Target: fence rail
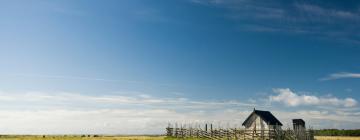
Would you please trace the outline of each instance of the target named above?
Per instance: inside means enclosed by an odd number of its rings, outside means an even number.
[[[197,138],[217,140],[273,140],[314,140],[314,131],[310,130],[297,131],[288,129],[286,130],[276,129],[270,130],[249,130],[237,128],[224,128],[212,129],[212,124],[210,129],[207,128],[208,125],[206,124],[204,129],[197,127],[196,128],[190,127],[170,127],[170,124],[166,129],[166,135],[171,137],[182,138]]]

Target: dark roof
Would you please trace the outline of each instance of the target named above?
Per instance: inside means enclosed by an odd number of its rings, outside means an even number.
[[[247,121],[249,121],[251,116],[254,114],[258,115],[260,117],[269,125],[278,125],[282,126],[282,124],[271,112],[267,111],[255,110],[254,108],[254,110],[249,116],[243,123],[242,125],[245,125]]]
[[[299,125],[300,124],[305,125],[305,121],[301,119],[293,119],[293,124],[295,124]]]

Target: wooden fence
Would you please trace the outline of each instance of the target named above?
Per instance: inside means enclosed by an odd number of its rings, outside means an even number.
[[[175,137],[180,139],[187,138],[211,139],[214,140],[314,140],[314,134],[312,130],[307,130],[300,132],[296,132],[290,129],[284,130],[279,129],[277,130],[248,130],[237,128],[221,128],[213,129],[211,124],[209,130],[206,123],[204,129],[197,127],[170,127],[170,124],[166,129],[166,135],[170,137]]]

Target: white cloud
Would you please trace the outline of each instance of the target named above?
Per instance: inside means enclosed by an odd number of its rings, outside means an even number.
[[[220,127],[242,127],[241,124],[251,112],[251,109],[228,109],[224,108],[223,110],[212,111],[196,110],[184,112],[180,111],[165,109],[104,109],[82,110],[63,109],[49,110],[0,110],[0,132],[3,134],[165,134],[165,128],[169,122],[178,124],[178,126],[190,124],[203,127],[205,123],[213,123],[215,128]],[[291,127],[291,119],[298,118],[304,119],[308,125],[317,128],[356,128],[360,123],[358,119],[360,114],[356,113],[340,112],[332,113],[328,111],[309,110],[289,111],[280,111],[273,108],[272,113],[284,124],[284,128]],[[336,122],[339,122],[344,125],[336,126]]]
[[[174,98],[161,98],[153,97],[149,95],[140,93],[136,95],[131,96],[111,95],[89,95],[76,93],[56,92],[53,93],[35,92],[15,93],[11,92],[0,92],[0,105],[4,104],[5,106],[0,106],[0,108],[6,108],[17,107],[17,109],[45,109],[54,108],[56,109],[65,107],[74,108],[115,108],[122,107],[120,108],[128,107],[126,108],[143,107],[151,107],[171,109],[215,109],[227,107],[248,107],[261,106],[254,103],[241,102],[236,100],[230,100],[220,101],[216,100],[200,101],[192,100],[185,98],[180,97]]]
[[[197,101],[184,98],[157,98],[146,94],[140,93],[130,96],[108,95],[90,95],[74,93],[58,92],[53,93],[41,92],[0,92],[0,133],[7,134],[102,134],[163,134],[166,126],[168,122],[188,123],[193,122],[199,123],[210,122],[219,122],[223,123],[238,120],[238,122],[232,124],[240,126],[243,120],[247,116],[243,115],[239,116],[239,113],[229,113],[232,108],[240,109],[239,108],[250,109],[257,105],[244,103],[237,101],[219,101],[215,100],[211,101]]]
[[[360,78],[360,73],[353,73],[345,72],[341,72],[339,73],[335,73],[331,74],[328,76],[324,78],[320,79],[321,80],[334,80],[338,79],[351,78]]]
[[[188,120],[184,114],[169,110],[153,109],[145,110],[147,109],[115,109],[111,110],[107,109],[103,109],[99,110],[46,110],[36,111],[32,110],[28,111],[13,111],[15,110],[8,111],[0,110],[0,124],[1,122],[0,132],[4,134],[85,134],[140,134],[145,133],[150,134],[154,133],[157,134],[162,133],[164,128],[167,124],[167,120]]]
[[[271,96],[269,97],[270,101],[275,102],[280,102],[285,104],[286,105],[291,106],[310,105],[324,105],[337,106],[352,107],[356,106],[357,102],[355,99],[349,98],[343,99],[339,99],[335,97],[320,97],[309,95],[299,95],[288,88],[282,89],[284,88],[280,88],[272,90],[279,95]]]
[[[56,92],[58,93],[34,92],[27,92],[23,93],[11,92],[0,92],[0,133],[7,134],[163,134],[168,122],[176,122],[179,124],[196,124],[213,123],[215,128],[220,125],[223,127],[241,127],[242,123],[251,112],[254,106],[258,109],[271,111],[285,124],[291,124],[291,119],[300,117],[306,119],[307,123],[318,128],[325,128],[328,126],[335,126],[333,122],[341,122],[347,125],[339,126],[335,128],[354,128],[360,124],[355,118],[360,117],[359,111],[353,108],[345,108],[341,110],[325,109],[314,110],[308,111],[298,110],[289,111],[277,110],[277,107],[255,105],[262,103],[258,100],[248,100],[252,104],[245,103],[235,100],[222,101],[216,100],[208,101],[194,100],[183,98],[159,98],[146,94],[140,93],[130,96],[108,95],[90,95],[74,93]],[[343,100],[327,101],[331,103],[342,101],[349,103],[339,103],[344,106],[354,106],[355,100]],[[309,104],[318,100],[322,100],[322,98],[307,97]],[[329,121],[324,123],[318,121]]]

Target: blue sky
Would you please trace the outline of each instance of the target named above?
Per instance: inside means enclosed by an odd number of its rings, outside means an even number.
[[[111,133],[162,133],[164,125],[169,121],[183,122],[218,122],[236,121],[239,125],[254,107],[271,111],[285,122],[300,115],[314,128],[357,128],[360,123],[356,118],[360,117],[359,98],[360,69],[359,63],[360,43],[360,3],[356,1],[276,1],[269,3],[265,1],[235,0],[206,0],[142,1],[138,0],[118,1],[32,1],[2,0],[0,4],[0,86],[1,114],[6,128],[0,128],[0,133]],[[116,123],[127,124],[128,129],[118,128]],[[32,125],[43,126],[32,130]],[[95,114],[95,118],[87,117],[91,113]],[[28,118],[16,117],[25,115],[32,116]],[[50,114],[63,114],[58,117]],[[79,115],[84,119],[78,120]]]

